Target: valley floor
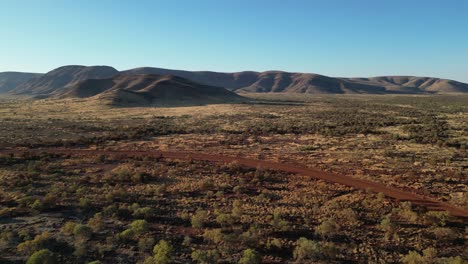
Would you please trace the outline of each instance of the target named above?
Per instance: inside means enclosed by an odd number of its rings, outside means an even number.
[[[264,94],[250,94],[256,101],[251,103],[167,108],[109,108],[92,101],[66,100],[42,100],[32,101],[5,99],[0,103],[0,145],[2,149],[0,164],[1,247],[5,262],[20,262],[42,248],[48,248],[62,261],[79,263],[96,260],[106,263],[154,261],[153,246],[161,240],[167,241],[173,249],[172,260],[177,263],[235,263],[247,255],[267,263],[299,262],[358,263],[399,263],[414,258],[450,263],[466,259],[466,220],[460,218],[468,209],[467,180],[468,154],[468,95],[417,96],[304,96]],[[322,175],[342,175],[357,178],[355,182],[378,183],[390,189],[359,190],[352,180],[348,186],[328,182],[306,172],[315,168],[325,171]],[[394,199],[389,191],[399,189],[411,199]],[[282,169],[275,164],[298,164],[300,171]],[[214,164],[201,158],[204,153],[222,160]],[[126,155],[128,151],[163,155]],[[90,156],[72,150],[91,149]],[[175,152],[188,154],[182,157],[166,155]],[[431,209],[447,209],[452,215]],[[220,155],[236,159],[223,161]]]

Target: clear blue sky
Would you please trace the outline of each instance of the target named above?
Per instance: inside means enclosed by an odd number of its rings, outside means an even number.
[[[45,72],[62,65],[72,64],[95,65],[111,65],[120,70],[136,67],[147,66],[192,70],[236,71],[247,70],[277,70],[311,72],[335,76],[413,75],[443,77],[468,82],[468,0],[462,0],[288,0],[147,0],[129,1],[107,0],[0,0],[0,71],[14,70],[19,71]]]

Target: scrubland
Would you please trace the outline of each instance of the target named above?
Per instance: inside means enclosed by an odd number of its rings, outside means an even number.
[[[250,103],[164,108],[133,107],[123,108],[101,106],[98,101],[70,100],[36,100],[2,99],[0,103],[0,253],[0,262],[21,263],[45,258],[60,263],[196,263],[464,263],[468,256],[466,219],[389,198],[382,194],[326,182],[298,174],[291,174],[262,167],[248,168],[238,164],[155,157],[89,154],[85,155],[55,154],[47,151],[53,149],[71,149],[145,151],[188,151],[295,164],[377,182],[444,202],[468,210],[467,178],[468,170],[468,95],[392,96],[347,95],[343,96],[248,94],[255,100]]]

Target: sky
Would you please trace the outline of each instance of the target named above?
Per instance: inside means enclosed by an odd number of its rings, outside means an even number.
[[[189,70],[206,70],[230,72],[248,70],[281,70],[295,72],[310,72],[339,77],[363,77],[387,75],[407,75],[441,77],[468,82],[468,0],[462,0],[233,0],[140,0],[136,1],[114,0],[0,0],[0,71],[46,72],[62,65],[109,65],[121,70],[145,66]]]

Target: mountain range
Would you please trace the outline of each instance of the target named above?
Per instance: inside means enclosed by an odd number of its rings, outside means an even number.
[[[203,97],[210,98],[206,101],[218,101],[235,97],[233,92],[240,93],[263,93],[267,92],[284,93],[333,94],[423,94],[446,93],[468,93],[468,84],[452,80],[428,77],[400,76],[387,76],[367,78],[339,78],[310,73],[298,73],[278,71],[270,71],[260,72],[248,71],[229,73],[206,71],[186,71],[147,67],[119,71],[109,66],[88,66],[71,65],[60,67],[44,74],[32,73],[8,72],[0,73],[0,93],[6,93],[10,95],[24,95],[38,98],[59,97],[88,97],[111,98],[118,101],[127,96],[133,98],[137,101],[161,102],[162,98],[174,100],[175,93],[184,100]]]

